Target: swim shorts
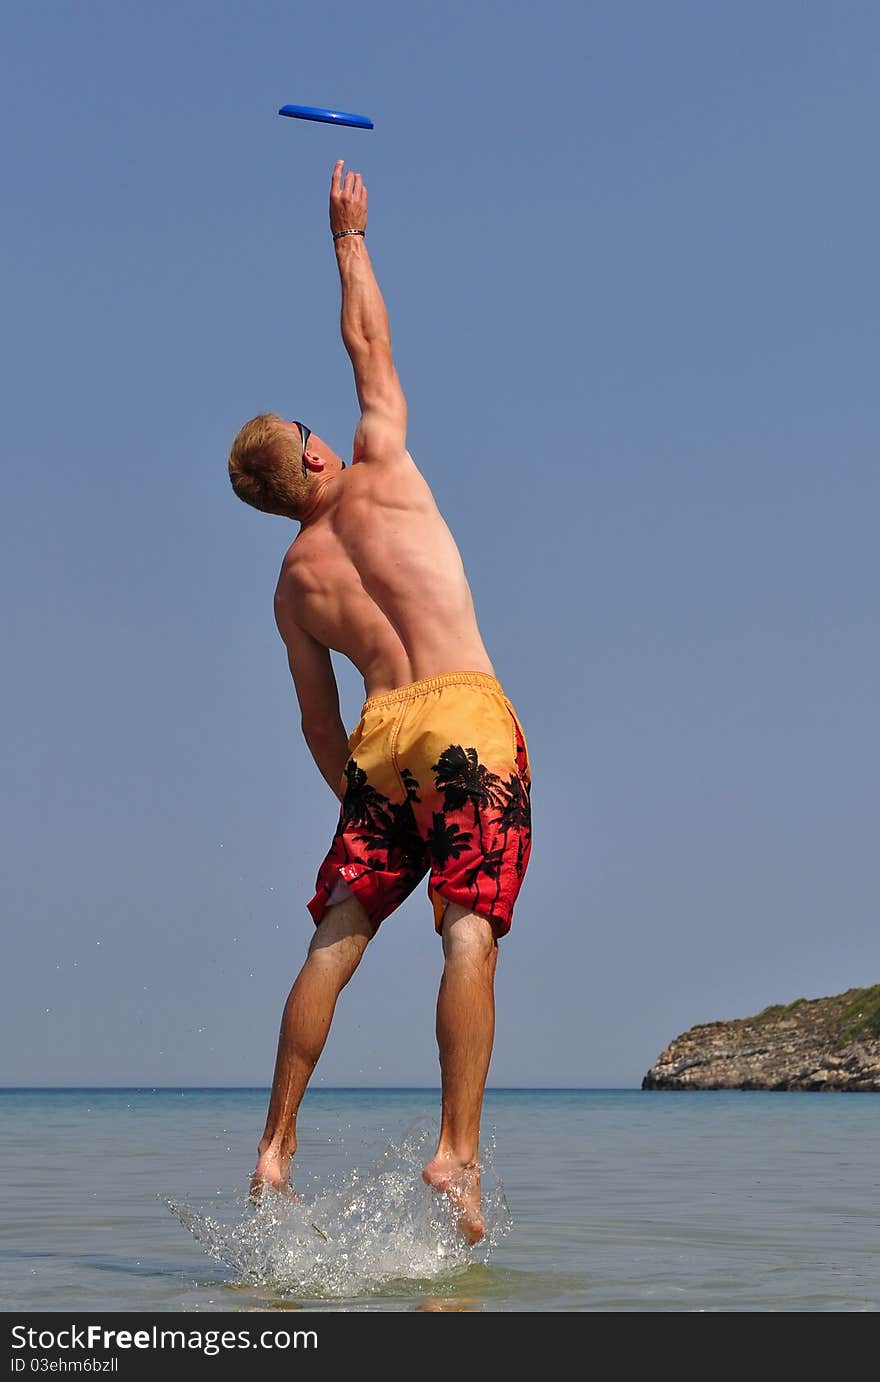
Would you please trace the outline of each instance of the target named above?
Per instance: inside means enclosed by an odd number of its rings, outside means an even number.
[[[374,932],[427,875],[436,928],[440,932],[447,902],[456,902],[492,920],[495,935],[506,935],[529,858],[531,843],[530,791],[531,771],[526,741],[517,715],[496,678],[482,672],[458,671],[424,679],[365,701],[361,718],[349,740],[349,756],[340,786],[341,810],[332,845],[317,874],[316,893],[307,906],[317,925],[331,902],[349,889],[363,905]]]

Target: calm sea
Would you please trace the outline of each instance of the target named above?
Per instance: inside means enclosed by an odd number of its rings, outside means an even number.
[[[429,1090],[314,1090],[301,1110],[297,1205],[275,1198],[256,1214],[244,1200],[268,1096],[258,1089],[0,1091],[5,1208],[0,1231],[0,1307],[6,1311],[453,1310],[496,1311],[875,1311],[880,1309],[880,1099],[870,1095],[521,1090],[488,1092],[484,1117],[490,1234],[474,1251],[462,1247],[443,1205],[421,1183],[418,1171],[436,1136],[439,1093]]]

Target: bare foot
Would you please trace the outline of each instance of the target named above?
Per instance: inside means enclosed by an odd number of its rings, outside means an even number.
[[[457,1212],[459,1230],[470,1245],[476,1244],[485,1235],[485,1224],[481,1209],[480,1178],[479,1165],[476,1161],[462,1162],[455,1158],[438,1153],[423,1169],[423,1180],[436,1191],[445,1195]]]
[[[258,1162],[251,1179],[249,1198],[254,1203],[259,1201],[266,1186],[296,1201],[300,1198],[295,1193],[291,1184],[292,1156],[282,1157],[270,1151],[260,1153]]]

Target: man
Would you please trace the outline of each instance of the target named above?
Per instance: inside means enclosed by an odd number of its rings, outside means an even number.
[[[275,611],[301,710],[303,734],[319,770],[342,802],[338,826],[308,906],[317,929],[284,1011],[269,1109],[252,1184],[255,1197],[265,1184],[283,1191],[289,1183],[298,1108],[329,1031],[336,1002],[380,924],[426,876],[445,959],[436,1026],[442,1077],[442,1119],[437,1153],[423,1170],[426,1182],[449,1197],[468,1242],[483,1236],[478,1157],[481,1107],[494,1033],[494,977],[498,938],[507,932],[530,852],[530,764],[521,724],[497,680],[479,631],[459,551],[406,447],[407,406],[393,361],[387,312],[366,248],[367,191],[360,174],[344,172],[341,159],[331,175],[330,220],[342,289],[341,331],[353,368],[361,412],[350,466],[303,424],[266,413],[244,425],[233,444],[228,467],[238,497],[260,509],[299,520],[301,530],[284,557],[275,595]],[[329,649],[344,653],[363,674],[366,697],[360,722],[347,739]]]

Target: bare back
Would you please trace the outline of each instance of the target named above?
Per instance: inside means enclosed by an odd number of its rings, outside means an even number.
[[[471,594],[458,549],[425,480],[407,451],[391,461],[356,463],[333,477],[325,488],[320,512],[305,525],[285,556],[275,598],[286,617],[323,646],[346,655],[361,671],[367,695],[379,694],[420,679],[456,669],[494,672],[478,628]]]

